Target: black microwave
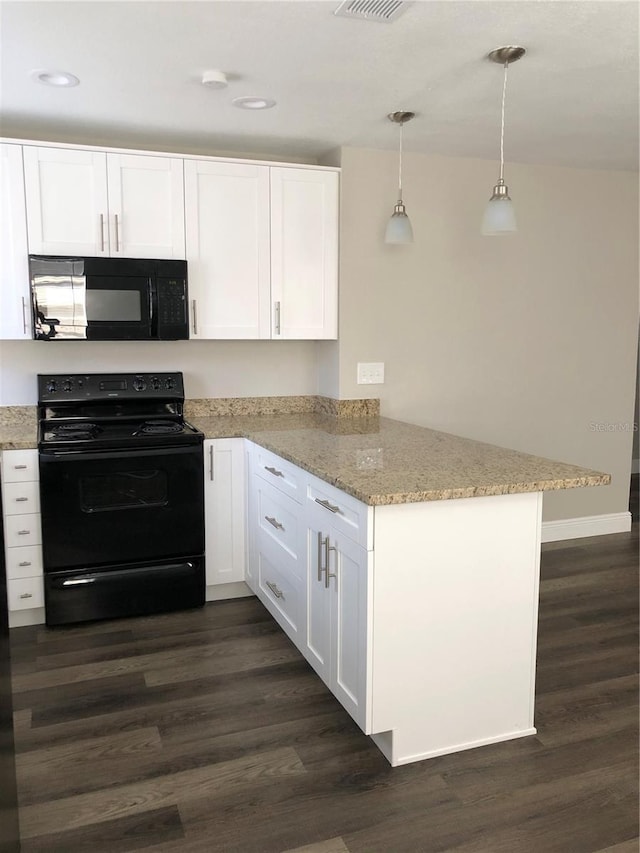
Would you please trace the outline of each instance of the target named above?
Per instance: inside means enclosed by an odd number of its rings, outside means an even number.
[[[29,255],[33,318],[33,335],[35,340],[181,340],[189,337],[188,315],[187,262],[179,260],[44,256]]]

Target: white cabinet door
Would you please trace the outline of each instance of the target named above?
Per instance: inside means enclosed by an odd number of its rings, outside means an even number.
[[[188,263],[190,296],[192,301],[191,337],[203,339],[257,339],[270,337],[269,167],[190,160],[185,162],[186,255]]]
[[[370,624],[371,602],[369,582],[369,552],[333,528],[330,533],[330,544],[334,551],[329,551],[329,580],[331,596],[332,691],[353,718],[366,733],[371,732],[371,704],[368,700],[368,686],[370,680],[372,648]]]
[[[244,440],[240,438],[206,440],[204,445],[205,461],[205,530],[206,582],[207,586],[244,580],[245,574],[245,463]]]
[[[0,183],[2,187],[0,211],[0,339],[23,339],[31,337],[31,314],[26,221],[22,152],[21,146],[12,144],[1,144],[0,149]]]
[[[110,247],[112,256],[181,259],[185,259],[183,160],[175,158],[109,153],[107,157]]]
[[[323,514],[313,509],[308,515],[307,531],[308,541],[307,619],[303,650],[305,657],[361,728],[368,734],[371,729],[371,706],[370,695],[372,646],[371,639],[371,589],[369,576],[371,555],[366,549],[334,527],[327,527]]]
[[[29,250],[31,254],[105,256],[109,254],[109,222],[107,196],[106,156],[104,152],[24,146],[24,163]]]
[[[272,337],[280,339],[326,339],[337,338],[338,226],[338,174],[334,172],[280,167],[271,167],[271,265]]]

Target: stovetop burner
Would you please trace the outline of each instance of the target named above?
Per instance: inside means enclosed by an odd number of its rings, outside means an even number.
[[[76,440],[88,440],[95,439],[103,430],[100,426],[94,423],[61,423],[52,427],[51,432],[53,437],[57,440],[69,441]]]
[[[183,431],[183,425],[179,423],[169,421],[151,420],[144,423],[138,432],[145,434],[162,434],[177,433]]]

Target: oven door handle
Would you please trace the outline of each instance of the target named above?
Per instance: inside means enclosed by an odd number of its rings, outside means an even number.
[[[149,458],[169,455],[173,456],[202,453],[202,444],[190,444],[188,445],[177,445],[152,448],[140,448],[134,449],[130,448],[110,449],[92,452],[80,451],[39,451],[40,463],[83,462],[128,459]]]

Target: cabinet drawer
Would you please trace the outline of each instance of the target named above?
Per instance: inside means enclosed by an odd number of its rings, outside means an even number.
[[[307,486],[307,500],[311,505],[311,509],[319,507],[325,512],[327,524],[332,526],[357,543],[368,549],[373,548],[368,543],[368,519],[369,507],[356,499],[314,477],[310,477]]]
[[[2,457],[3,483],[7,483],[31,481],[37,481],[39,478],[38,455],[37,450],[16,450],[4,451]]]
[[[300,621],[302,602],[301,585],[298,579],[279,569],[275,564],[261,549],[258,554],[258,578],[259,596],[267,608],[289,636],[296,639],[300,633]]]
[[[256,445],[252,455],[254,472],[281,491],[291,497],[298,502],[302,502],[303,498],[305,472],[278,456]]]
[[[4,489],[3,500],[5,515],[11,515],[31,513],[40,513],[40,507],[39,483],[35,481],[6,483]]]
[[[43,607],[44,605],[44,593],[43,576],[8,580],[7,587],[8,606],[10,611]]]
[[[7,548],[22,546],[41,544],[41,519],[39,514],[8,515],[5,520],[5,535]]]
[[[296,574],[300,577],[304,576],[304,568],[299,565],[303,562],[304,543],[303,534],[303,508],[289,497],[258,477],[254,477],[254,483],[256,494],[255,511],[259,540],[268,539],[278,548],[282,550],[284,556],[290,559],[296,567]]]
[[[9,579],[25,578],[42,574],[43,570],[42,553],[41,545],[33,545],[24,547],[12,547],[6,549],[7,577]]]

